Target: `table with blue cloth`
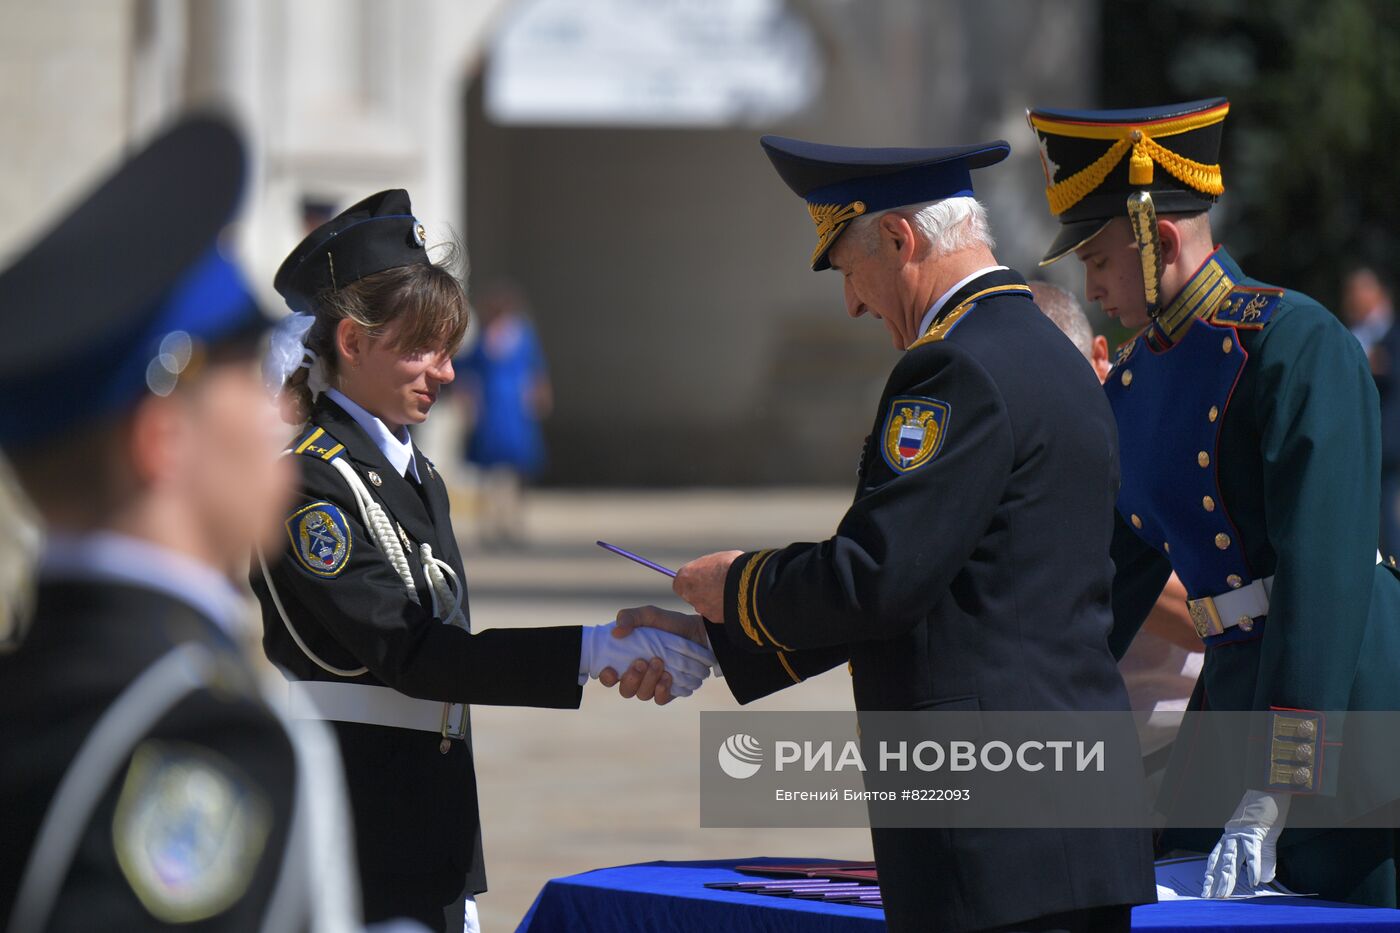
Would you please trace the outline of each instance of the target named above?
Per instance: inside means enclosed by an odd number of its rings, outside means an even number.
[[[555,933],[559,931],[599,931],[603,933],[638,931],[757,933],[872,933],[884,930],[883,911],[869,907],[817,902],[706,888],[707,883],[755,880],[734,870],[737,865],[820,863],[819,859],[754,858],[738,860],[679,862],[653,862],[602,869],[548,881],[517,928],[517,933]],[[1148,931],[1287,931],[1291,933],[1340,933],[1354,931],[1400,931],[1400,910],[1358,907],[1295,897],[1263,897],[1225,901],[1175,900],[1133,909],[1133,929]]]

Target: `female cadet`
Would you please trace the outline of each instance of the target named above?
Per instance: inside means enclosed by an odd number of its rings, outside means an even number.
[[[284,261],[273,284],[296,313],[269,355],[269,377],[283,385],[285,402],[307,420],[289,452],[300,468],[301,494],[284,521],[289,545],[281,556],[258,554],[250,577],[263,609],[265,652],[289,676],[292,703],[304,715],[336,722],[354,815],[366,921],[408,916],[435,930],[475,928],[473,895],[485,888],[467,703],[576,708],[587,678],[645,657],[658,703],[696,690],[714,662],[707,648],[681,638],[609,638],[612,625],[470,632],[462,561],[451,525],[447,491],[435,468],[412,443],[406,426],[424,422],[441,388],[453,379],[451,360],[468,321],[462,287],[449,269],[430,260],[406,191],[392,190],[373,195],[314,230]]]

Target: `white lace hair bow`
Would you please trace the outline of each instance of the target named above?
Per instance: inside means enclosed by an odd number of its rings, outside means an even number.
[[[295,312],[282,319],[274,328],[271,335],[268,350],[263,362],[263,373],[266,386],[274,394],[280,393],[288,378],[300,368],[308,368],[307,386],[315,399],[329,387],[324,361],[312,350],[305,345],[306,337],[315,321],[314,315],[299,312]]]

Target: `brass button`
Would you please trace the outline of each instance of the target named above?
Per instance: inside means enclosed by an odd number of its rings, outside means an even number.
[[[1141,529],[1143,525],[1141,518],[1136,514],[1132,514],[1130,520],[1133,526],[1138,529]]]
[[[1165,553],[1170,554],[1170,546],[1169,542],[1164,542],[1163,549]]]
[[[1393,555],[1388,557],[1388,565],[1392,568],[1397,568],[1397,560]]]
[[[1237,625],[1241,631],[1250,632],[1254,627],[1252,618],[1248,616],[1241,616],[1237,621]]]
[[[1215,544],[1219,549],[1224,550],[1228,549],[1231,543],[1229,536],[1223,533],[1220,533],[1215,536]]]
[[[1202,500],[1203,508],[1208,512],[1213,512],[1215,509],[1215,502],[1211,496],[1205,496]]]
[[[1305,762],[1312,762],[1314,755],[1314,749],[1312,745],[1308,744],[1301,744],[1296,747],[1295,752],[1298,760]]]
[[[1124,387],[1130,386],[1133,378],[1132,370],[1126,370],[1122,373],[1121,382]]]
[[[1296,734],[1302,737],[1309,738],[1315,734],[1316,730],[1316,725],[1314,720],[1306,719],[1299,722],[1296,728]]]
[[[1222,349],[1224,353],[1229,354],[1233,348],[1233,340],[1227,336],[1222,340]]]
[[[1133,143],[1137,143],[1141,141],[1143,137],[1142,130],[1135,128],[1130,132],[1130,138]]]
[[[1219,410],[1217,406],[1211,406],[1208,413],[1208,419],[1212,424],[1216,421],[1219,415]]]
[[[377,487],[382,485],[382,480],[379,474],[374,471],[368,471],[368,477],[373,485]]]
[[[1293,777],[1294,784],[1305,785],[1310,784],[1312,777],[1311,768],[1304,766],[1295,769]]]
[[[1227,582],[1230,587],[1236,589],[1240,588],[1243,582],[1241,576],[1234,574],[1232,574],[1227,577]]]
[[[1209,467],[1210,463],[1210,455],[1205,451],[1199,451],[1197,458],[1198,464],[1203,468]]]

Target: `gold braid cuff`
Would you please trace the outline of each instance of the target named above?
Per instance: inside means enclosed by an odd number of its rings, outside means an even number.
[[[776,551],[770,549],[756,553],[746,561],[739,580],[737,597],[739,622],[746,635],[757,645],[764,647],[776,646],[790,651],[792,649],[776,640],[761,622],[757,608],[757,587],[763,566]]]
[[[813,265],[824,251],[829,248],[850,221],[865,213],[866,205],[861,201],[855,201],[848,204],[808,204],[808,209],[817,230],[818,243],[811,256]]]
[[[1204,128],[1224,120],[1230,106],[1226,105],[1176,119],[1160,121],[1138,126],[1109,124],[1083,124],[1049,120],[1033,115],[1030,120],[1034,129],[1051,134],[1075,138],[1115,140],[1100,158],[1073,175],[1046,188],[1046,195],[1052,214],[1061,215],[1100,186],[1130,150],[1129,182],[1135,185],[1151,185],[1155,163],[1191,188],[1217,197],[1224,191],[1220,165],[1196,162],[1165,147],[1156,139]]]

